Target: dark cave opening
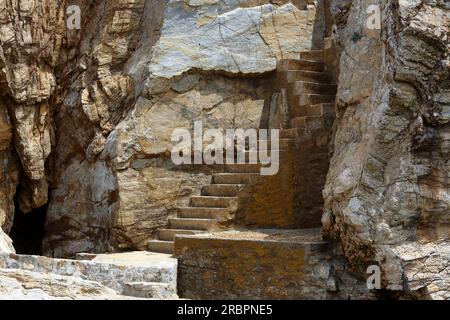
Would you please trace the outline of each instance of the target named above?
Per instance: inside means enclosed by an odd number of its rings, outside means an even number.
[[[45,225],[47,209],[47,205],[37,209],[36,209],[29,213],[24,213],[17,209],[16,209],[13,226],[10,232],[10,236],[13,241],[13,245],[17,254],[36,255],[42,255],[42,244],[45,233]],[[15,208],[18,208],[17,204]]]

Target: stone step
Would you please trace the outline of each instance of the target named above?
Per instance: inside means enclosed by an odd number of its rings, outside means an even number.
[[[319,104],[308,106],[300,106],[294,107],[291,113],[292,118],[305,116],[314,117],[319,117],[331,115],[335,114],[335,105],[330,103],[328,104]]]
[[[159,240],[166,241],[174,241],[176,235],[193,235],[201,233],[203,233],[203,231],[197,230],[193,230],[173,229],[160,229],[158,235],[159,236]]]
[[[225,165],[225,168],[226,172],[231,173],[259,173],[261,169],[262,165],[259,163],[255,164],[251,164],[248,163],[244,164],[229,164]]]
[[[305,81],[310,82],[330,84],[333,79],[328,73],[324,72],[305,71],[293,70],[289,70],[279,73],[279,78],[287,84],[292,83],[296,81]]]
[[[306,117],[296,117],[292,119],[291,120],[291,127],[297,129],[305,129],[306,127]]]
[[[288,94],[300,96],[299,95],[303,94],[313,94],[332,95],[336,95],[337,91],[337,85],[333,84],[316,83],[312,82],[301,81],[297,81],[289,85],[288,90]]]
[[[250,173],[219,173],[213,175],[212,182],[216,184],[249,184],[259,178],[260,174]]]
[[[234,184],[210,184],[212,185],[203,186],[201,191],[201,195],[206,196],[216,196],[229,197],[233,197],[237,196],[238,192],[244,187],[244,185]]]
[[[195,207],[222,208],[227,208],[237,203],[237,198],[231,197],[223,197],[201,196],[193,196],[195,197],[191,197],[191,207]]]
[[[260,156],[260,151],[247,151],[249,150],[245,151],[245,163],[255,163],[253,160],[256,159],[256,163],[260,163],[259,162]],[[285,149],[270,150],[272,149],[263,148],[261,151],[265,157],[266,155],[270,156],[273,152],[278,152],[280,155],[285,153],[289,151]],[[237,156],[235,159],[235,163],[238,163],[239,160]],[[287,138],[291,139],[291,136]],[[281,129],[280,131],[280,136],[281,134]]]
[[[319,130],[323,131],[326,128],[328,128],[332,126],[332,122],[328,123],[327,119],[323,117],[315,117],[299,116],[301,117],[296,117],[291,120],[291,125],[293,128],[297,128],[303,130],[305,130],[303,135],[299,136],[299,144],[301,145],[302,138],[304,138],[309,139],[307,134],[305,133],[309,132],[311,133],[311,132],[315,130]]]
[[[188,207],[184,208],[180,208],[178,215],[178,217],[183,218],[189,218],[210,219],[214,219],[217,217],[226,210],[228,209],[224,208],[218,208],[198,207]]]
[[[296,139],[303,134],[303,131],[296,128],[291,128],[289,129],[285,129],[281,130],[280,135],[283,138]]]
[[[194,230],[207,231],[212,229],[217,228],[217,220],[215,219],[203,219],[183,218],[171,218],[173,219],[169,219],[171,227],[171,228],[175,229],[190,230]]]
[[[152,240],[148,242],[148,247],[149,251],[161,253],[173,254],[174,250],[174,242],[172,241],[171,241]]]
[[[313,50],[309,51],[305,51],[300,53],[300,56],[301,60],[305,60],[322,62],[324,59],[324,54],[323,50]]]
[[[282,71],[295,70],[311,71],[318,72],[323,72],[324,70],[324,63],[315,61],[305,60],[281,60],[278,66],[278,70]]]
[[[334,104],[335,102],[336,96],[334,95],[311,94],[303,94],[298,97],[298,98],[297,102],[299,103],[295,105],[305,106],[326,103],[330,103]]]
[[[292,140],[290,139],[284,139],[280,137],[279,141],[278,139],[279,144],[278,148],[275,150],[285,150],[291,147]],[[267,140],[259,139],[257,145],[260,151],[261,150],[266,150],[271,148],[271,139]],[[249,146],[247,144],[245,152],[253,152],[257,150],[250,150]],[[235,155],[237,155],[237,151],[236,150]]]
[[[294,141],[295,140],[282,138],[280,137],[279,141],[278,139],[279,145],[277,149],[285,150],[291,148],[294,142]],[[259,140],[258,144],[259,150],[270,150],[272,146],[271,140]]]

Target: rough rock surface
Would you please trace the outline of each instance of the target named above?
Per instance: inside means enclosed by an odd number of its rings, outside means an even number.
[[[4,299],[9,300],[97,300],[118,300],[129,299],[128,297],[117,295],[113,290],[101,285],[96,282],[83,280],[77,277],[64,276],[51,274],[46,274],[18,269],[0,269],[0,300]]]
[[[449,167],[450,143],[449,90],[450,86],[449,51],[450,9],[447,1],[373,1],[380,5],[383,17],[380,31],[366,29],[367,1],[334,1],[333,11],[338,25],[336,39],[340,51],[338,103],[339,115],[336,126],[333,157],[324,194],[326,202],[326,212],[323,218],[326,234],[337,241],[340,253],[345,257],[356,273],[364,274],[368,265],[379,264],[383,273],[383,287],[393,291],[399,291],[423,298],[449,298],[449,286],[450,204]]]
[[[121,296],[140,298],[155,298],[162,299],[177,298],[176,292],[177,274],[177,261],[167,255],[143,252],[131,252],[122,254],[86,255],[80,254],[80,260],[73,260],[55,259],[44,257],[9,254],[0,254],[0,295],[6,298],[35,299],[45,299],[49,297],[58,297],[66,299],[77,298],[117,299]],[[52,288],[52,278],[56,285]]]

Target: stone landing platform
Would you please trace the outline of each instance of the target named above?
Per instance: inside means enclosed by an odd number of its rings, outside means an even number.
[[[175,255],[178,259],[178,293],[180,297],[191,299],[324,299],[329,298],[329,293],[335,290],[336,285],[332,276],[330,264],[331,256],[328,243],[322,240],[320,229],[284,230],[272,230],[232,231],[195,235],[184,235],[176,237],[175,246]]]

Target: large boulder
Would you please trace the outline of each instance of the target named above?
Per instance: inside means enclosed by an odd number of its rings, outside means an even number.
[[[337,28],[336,42],[341,49],[337,120],[333,156],[325,190],[326,210],[323,220],[327,235],[337,240],[342,254],[357,273],[365,274],[368,266],[376,264],[382,268],[384,288],[394,291],[401,291],[424,298],[448,298],[450,260],[448,250],[450,239],[450,185],[449,181],[450,149],[450,98],[449,48],[450,9],[447,1],[372,1],[382,10],[382,30],[367,29],[368,1],[334,1],[334,11]]]

